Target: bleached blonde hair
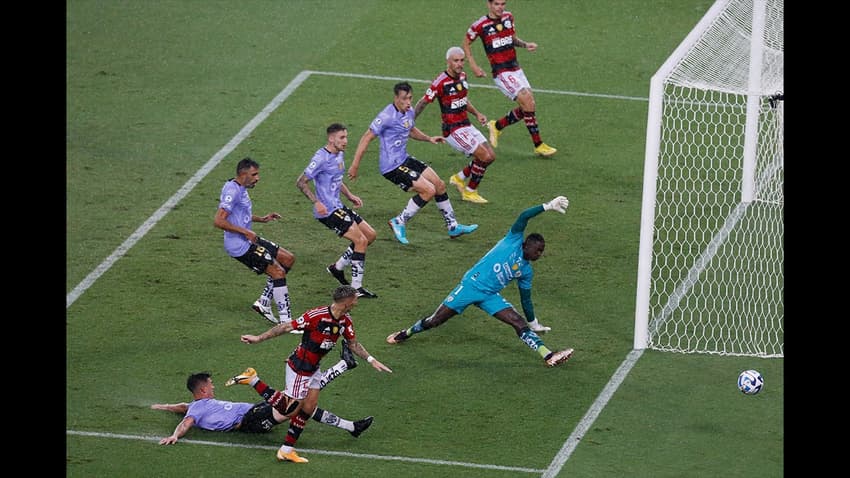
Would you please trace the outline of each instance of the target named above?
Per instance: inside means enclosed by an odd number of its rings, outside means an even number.
[[[461,56],[465,56],[465,53],[463,49],[457,46],[452,46],[447,50],[446,55],[446,61],[450,58],[452,54],[460,54]]]

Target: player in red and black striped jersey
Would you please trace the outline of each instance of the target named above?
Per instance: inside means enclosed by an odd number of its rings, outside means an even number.
[[[477,39],[481,38],[496,86],[510,99],[519,105],[499,120],[490,120],[488,124],[490,142],[495,149],[498,145],[498,140],[502,129],[522,119],[531,135],[535,153],[541,156],[551,156],[558,151],[542,141],[536,118],[536,105],[530,84],[518,62],[515,48],[520,47],[532,52],[537,49],[537,43],[524,41],[516,35],[513,13],[505,11],[507,0],[488,0],[488,14],[477,19],[467,30],[463,43],[463,49],[474,74],[478,77],[485,77],[485,71],[477,65],[471,51],[471,43]]]
[[[351,351],[356,355],[364,359],[375,369],[379,371],[392,372],[393,371],[369,354],[365,347],[357,341],[349,312],[358,304],[358,290],[349,285],[341,285],[334,290],[332,304],[310,309],[299,317],[279,324],[259,335],[241,335],[241,341],[247,344],[255,344],[288,333],[292,330],[300,330],[304,332],[300,343],[290,355],[286,363],[284,400],[279,400],[279,411],[290,417],[290,425],[284,442],[277,454],[279,460],[284,461],[307,462],[294,452],[294,447],[307,422],[316,410],[322,385],[323,374],[320,368],[320,360],[333,348],[341,336],[347,340]]]
[[[484,175],[486,169],[495,159],[495,152],[478,129],[472,126],[467,113],[473,114],[482,125],[487,123],[487,117],[475,108],[468,99],[469,84],[466,79],[466,74],[463,70],[465,59],[464,51],[459,47],[455,46],[448,49],[446,55],[447,68],[434,79],[422,98],[417,102],[414,109],[416,119],[427,105],[437,100],[440,106],[443,137],[453,148],[471,158],[469,164],[450,178],[450,183],[457,187],[463,200],[478,203],[488,203],[478,192],[477,188]],[[468,177],[469,183],[464,183]]]

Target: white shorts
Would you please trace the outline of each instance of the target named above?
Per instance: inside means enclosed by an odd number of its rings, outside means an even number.
[[[478,129],[470,125],[466,125],[453,131],[449,136],[445,138],[446,142],[452,146],[456,150],[463,153],[468,156],[472,155],[479,145],[486,143],[486,139]]]
[[[515,101],[518,94],[523,88],[532,89],[523,70],[519,69],[520,70],[502,72],[494,78],[494,82],[500,91],[506,96],[513,101]]]
[[[311,375],[298,375],[287,362],[285,376],[285,387],[284,394],[288,397],[298,400],[303,400],[307,395],[311,388],[321,388],[321,381],[325,374],[319,368]]]

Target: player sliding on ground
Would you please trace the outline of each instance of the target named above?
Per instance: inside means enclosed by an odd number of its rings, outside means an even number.
[[[306,464],[309,460],[298,455],[294,448],[309,419],[318,416],[326,423],[335,422],[339,417],[317,408],[324,375],[320,367],[320,361],[334,346],[341,337],[347,341],[351,352],[367,361],[374,370],[392,373],[392,370],[376,359],[357,341],[350,312],[358,303],[358,290],[350,285],[341,285],[333,291],[331,304],[312,308],[297,318],[279,324],[259,335],[244,334],[239,339],[245,344],[256,344],[287,333],[294,329],[305,331],[301,340],[285,362],[285,390],[272,393],[266,390],[267,385],[258,379],[254,370],[250,368],[228,381],[227,385],[236,383],[250,385],[284,416],[291,420],[284,443],[277,451],[277,460]]]
[[[413,335],[437,327],[456,315],[460,314],[470,305],[474,305],[496,318],[513,327],[519,338],[531,349],[537,351],[550,368],[568,360],[574,351],[571,347],[554,353],[545,345],[536,332],[545,332],[552,329],[539,323],[535,315],[531,295],[533,271],[531,263],[541,257],[544,251],[545,243],[543,236],[537,233],[532,233],[523,238],[528,221],[542,212],[553,210],[564,214],[569,204],[567,197],[559,196],[544,204],[531,207],[522,212],[506,235],[464,275],[460,282],[443,301],[432,315],[416,322],[410,327],[389,335],[386,341],[393,345],[407,340]],[[510,303],[499,294],[513,279],[517,280],[523,310],[526,318],[522,317]]]

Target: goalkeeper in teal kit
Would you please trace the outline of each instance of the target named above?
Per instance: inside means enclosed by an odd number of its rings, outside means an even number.
[[[419,320],[410,327],[387,336],[387,343],[396,344],[407,340],[413,335],[437,327],[452,317],[462,313],[469,305],[474,305],[503,322],[512,326],[520,339],[531,349],[537,351],[549,367],[558,365],[568,360],[574,351],[570,348],[555,352],[546,347],[535,331],[547,331],[551,329],[541,325],[536,319],[531,298],[531,286],[533,275],[532,262],[540,258],[544,252],[545,242],[543,236],[534,232],[523,238],[528,221],[542,212],[552,210],[565,214],[569,202],[566,197],[558,196],[550,202],[528,208],[521,213],[506,235],[471,268],[464,275],[460,282],[443,301],[432,315]],[[499,294],[514,279],[517,280],[523,312],[529,320],[520,315],[512,305]]]

